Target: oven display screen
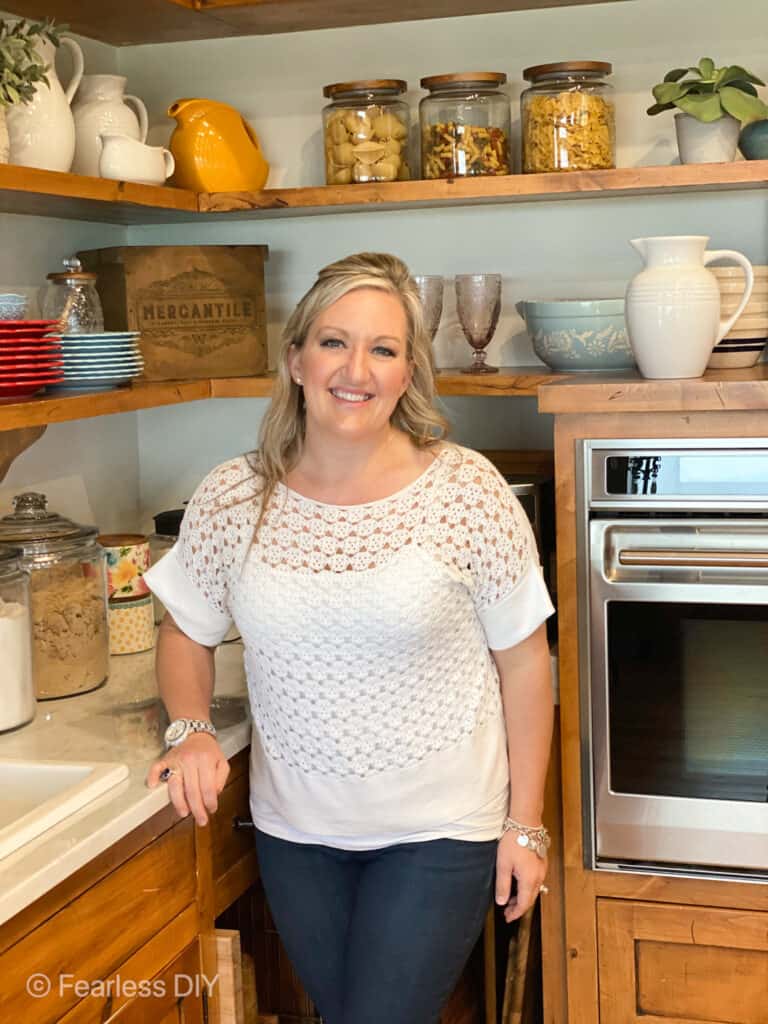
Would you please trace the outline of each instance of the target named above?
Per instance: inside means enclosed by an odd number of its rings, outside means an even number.
[[[726,497],[768,497],[768,451],[760,450],[753,452],[720,452],[716,450],[680,453],[645,453],[634,455],[608,456],[605,461],[605,490],[608,495],[676,497],[711,495]]]

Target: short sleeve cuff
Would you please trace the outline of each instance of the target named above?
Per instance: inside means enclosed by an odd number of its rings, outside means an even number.
[[[478,613],[485,631],[489,648],[493,650],[501,650],[515,646],[529,636],[555,611],[540,569],[536,563],[532,562],[511,593],[493,605],[480,609]]]
[[[223,641],[232,624],[231,616],[212,607],[198,591],[187,575],[180,561],[177,544],[144,574],[144,579],[150,589],[162,602],[180,629],[196,643],[209,647],[216,646]]]

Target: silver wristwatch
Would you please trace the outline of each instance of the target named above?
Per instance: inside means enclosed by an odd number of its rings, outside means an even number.
[[[216,729],[210,721],[185,718],[179,718],[171,722],[164,733],[164,740],[167,747],[176,747],[194,733],[206,733],[216,737]]]

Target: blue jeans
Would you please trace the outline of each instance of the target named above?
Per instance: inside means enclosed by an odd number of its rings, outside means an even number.
[[[327,1024],[433,1024],[438,1021],[441,1008],[450,995],[479,936],[491,897],[497,843],[460,841],[448,839],[396,845],[372,851],[345,851],[330,847],[293,843],[256,831],[256,839],[261,875],[269,906],[284,945],[303,984]]]

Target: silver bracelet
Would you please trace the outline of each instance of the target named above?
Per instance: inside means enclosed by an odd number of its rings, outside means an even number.
[[[547,851],[551,843],[550,834],[544,825],[534,827],[522,825],[510,817],[506,817],[502,827],[502,835],[509,831],[515,831],[517,835],[516,842],[522,847],[529,849],[542,859],[546,857]]]

